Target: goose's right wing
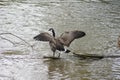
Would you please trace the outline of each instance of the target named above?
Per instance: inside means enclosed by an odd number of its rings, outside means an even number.
[[[35,36],[33,39],[40,41],[51,41],[55,38],[53,36],[48,33],[44,32],[45,33],[41,33]]]

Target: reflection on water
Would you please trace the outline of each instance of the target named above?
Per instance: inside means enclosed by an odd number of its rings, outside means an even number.
[[[30,47],[25,43],[17,38],[10,35],[2,35],[2,37],[6,38],[16,43],[15,45],[6,40],[0,38],[0,75],[0,80],[113,80],[120,79],[119,72],[120,59],[110,58],[104,58],[99,60],[89,59],[81,59],[78,57],[76,57],[72,54],[61,54],[62,59],[55,60],[51,59],[43,59],[43,56],[46,55],[50,56],[52,53],[50,49],[49,44],[45,42],[38,42],[33,40],[33,37],[39,33],[47,30],[52,27],[55,29],[57,36],[60,36],[64,31],[69,30],[81,30],[86,32],[86,36],[78,40],[76,40],[71,44],[70,49],[76,53],[108,55],[120,55],[120,53],[117,47],[117,39],[120,34],[120,7],[120,1],[118,0],[72,0],[68,2],[64,0],[56,0],[56,3],[52,0],[46,0],[42,1],[36,0],[0,0],[0,33],[9,32],[14,34],[22,38],[34,46],[34,50],[32,52]]]
[[[48,66],[49,78],[49,79],[53,80],[52,79],[58,80],[63,79],[63,80],[65,79],[69,79],[73,80],[75,79],[80,80],[78,79],[83,80],[87,80],[91,79],[89,80],[96,79],[94,80],[99,79],[111,79],[112,74],[111,71],[110,73],[111,69],[112,68],[108,67],[112,65],[108,63],[106,64],[105,64],[100,61],[108,62],[105,60],[94,60],[90,59],[82,60],[76,58],[76,60],[74,59],[70,59],[54,60],[50,60],[44,61],[47,66]],[[104,71],[105,70],[107,71]]]
[[[113,73],[117,80],[118,79],[120,78],[120,67],[119,69],[120,63],[119,61],[120,59],[115,59],[113,64],[114,64],[112,67],[112,69]]]

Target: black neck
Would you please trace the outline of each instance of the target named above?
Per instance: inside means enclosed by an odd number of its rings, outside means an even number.
[[[55,31],[53,30],[52,29],[53,37],[55,37]]]

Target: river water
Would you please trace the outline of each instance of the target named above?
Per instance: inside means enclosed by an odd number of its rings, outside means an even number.
[[[43,56],[51,56],[52,54],[48,43],[44,42],[40,42],[33,40],[33,37],[41,32],[46,31],[51,27],[55,29],[57,37],[63,32],[71,30],[81,30],[86,32],[86,36],[80,39],[76,40],[71,44],[70,49],[76,53],[90,54],[105,55],[120,55],[120,52],[117,43],[118,36],[120,35],[120,0],[69,0],[71,1],[65,0],[43,0],[45,1],[39,0],[0,0],[0,33],[11,33],[20,37],[25,40],[24,41],[12,35],[8,34],[1,35],[0,42],[0,80],[120,80],[120,58],[104,58],[99,60],[89,59],[81,59],[73,55],[72,53],[68,54],[61,54],[61,59],[53,60],[55,59],[44,59]],[[33,45],[33,49],[31,49],[30,45]],[[25,42],[26,40],[29,44],[25,43]]]

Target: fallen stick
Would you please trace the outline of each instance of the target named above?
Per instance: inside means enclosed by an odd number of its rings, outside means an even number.
[[[103,55],[91,54],[82,54],[72,53],[75,55],[82,58],[100,58],[98,59],[105,58],[120,58],[120,55]]]
[[[46,58],[55,59],[62,59],[60,57],[56,57],[50,56],[45,56],[42,58]]]

